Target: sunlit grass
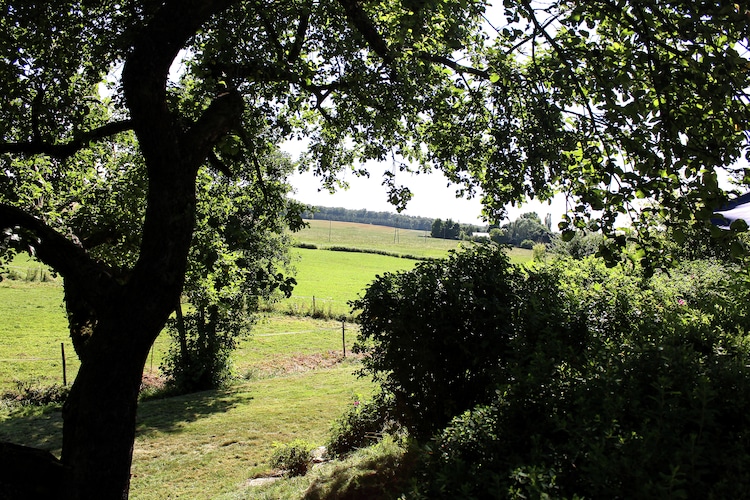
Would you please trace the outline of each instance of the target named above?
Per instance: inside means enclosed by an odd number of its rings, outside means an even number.
[[[300,243],[314,244],[320,248],[335,246],[341,246],[364,249],[380,250],[402,255],[411,255],[421,257],[439,258],[445,256],[449,250],[457,248],[460,242],[456,240],[439,239],[430,237],[429,232],[414,230],[400,229],[384,226],[346,222],[315,220],[308,220],[309,226],[294,235],[294,239]]]

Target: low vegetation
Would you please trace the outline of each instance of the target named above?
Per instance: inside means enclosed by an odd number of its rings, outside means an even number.
[[[634,267],[606,268],[599,259],[562,260],[524,270],[511,265],[502,253],[484,246],[439,263],[420,264],[412,272],[380,277],[360,300],[362,337],[356,349],[365,354],[364,369],[396,403],[397,417],[424,446],[423,464],[412,495],[425,498],[585,498],[731,498],[743,495],[750,485],[747,430],[750,426],[750,345],[747,341],[750,285],[741,270],[713,261],[697,261],[651,277]]]
[[[536,249],[536,263],[517,266],[507,254],[490,245],[475,245],[444,260],[415,261],[383,255],[298,248],[300,289],[326,290],[344,303],[356,297],[361,324],[274,313],[259,315],[251,336],[241,340],[232,356],[233,383],[223,389],[165,398],[159,384],[159,368],[168,339],[160,339],[147,365],[144,398],[139,410],[131,498],[153,500],[174,497],[236,499],[413,498],[572,498],[739,497],[750,487],[748,443],[745,433],[750,424],[749,281],[740,270],[713,260],[695,261],[651,277],[632,265],[609,268],[593,256],[576,260]],[[59,344],[66,341],[61,289],[54,279],[46,282],[7,279],[0,283],[0,335],[13,341],[0,345],[0,357],[13,362],[13,372],[4,371],[0,439],[60,452],[60,405],[66,390],[61,384]],[[372,284],[345,281],[347,265],[349,276],[372,273]],[[66,357],[69,381],[76,368],[72,349]],[[347,262],[324,260],[333,256],[354,259]],[[317,307],[330,308],[324,299],[316,298]],[[311,449],[325,447],[313,460]],[[45,348],[56,354],[43,359]]]

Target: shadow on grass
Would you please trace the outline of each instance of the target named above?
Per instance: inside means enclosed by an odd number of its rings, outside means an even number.
[[[25,407],[10,412],[7,416],[3,414],[0,424],[0,442],[9,442],[49,451],[59,458],[62,445],[62,414],[60,408]]]
[[[247,393],[238,392],[230,390],[207,391],[163,399],[146,401],[139,404],[136,428],[138,435],[157,430],[163,432],[178,432],[184,422],[190,422],[215,413],[225,412],[254,398]],[[61,452],[63,422],[61,408],[49,406],[45,407],[29,406],[11,410],[0,416],[0,442],[8,442],[49,451],[59,457]]]
[[[245,392],[240,392],[236,389],[229,388],[224,390],[212,390],[162,399],[155,399],[144,401],[139,404],[136,422],[136,434],[146,434],[152,431],[171,432],[179,432],[183,423],[196,421],[211,414],[226,412],[253,399],[251,395]]]

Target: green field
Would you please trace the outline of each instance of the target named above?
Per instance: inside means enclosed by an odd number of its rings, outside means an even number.
[[[380,274],[412,269],[418,261],[413,259],[368,253],[357,253],[325,250],[332,247],[340,247],[387,252],[391,254],[424,258],[441,258],[447,256],[448,252],[473,243],[455,240],[433,239],[426,232],[365,224],[331,221],[309,220],[309,226],[293,236],[298,244],[316,245],[317,249],[296,248],[297,285],[291,298],[276,305],[275,310],[300,314],[310,314],[315,312],[327,317],[349,316],[351,312],[347,302],[358,297],[369,284]],[[531,251],[515,248],[508,251],[512,261],[521,264],[531,261]]]
[[[440,258],[445,256],[449,250],[456,249],[460,242],[456,240],[435,239],[430,237],[428,232],[357,223],[316,220],[308,220],[308,227],[294,234],[294,239],[299,243],[313,244],[321,248],[338,246],[385,251],[401,255],[410,255],[420,257]]]
[[[375,390],[372,384],[353,375],[360,362],[350,353],[358,329],[351,323],[274,313],[261,314],[249,337],[242,340],[232,359],[237,382],[227,389],[164,399],[143,401],[139,407],[137,438],[135,442],[131,499],[204,498],[300,498],[313,479],[304,478],[286,481],[280,486],[250,487],[247,480],[270,473],[268,461],[274,443],[303,438],[318,446],[324,443],[332,421],[344,412],[356,394],[368,396]],[[297,236],[300,241],[316,245],[318,250],[295,248],[298,285],[292,297],[276,307],[308,314],[314,296],[317,308],[332,316],[349,313],[347,301],[354,299],[377,274],[413,268],[417,260],[389,256],[324,250],[330,233],[331,245],[380,250],[391,253],[437,257],[458,246],[459,242],[426,238],[419,232],[372,226],[318,221]],[[65,347],[67,383],[71,383],[79,366],[68,337],[61,279],[53,277],[38,264],[22,256],[15,259],[0,288],[0,393],[15,389],[16,381],[46,385],[63,382],[61,343]],[[59,455],[61,444],[61,412],[15,407],[3,403],[0,407],[0,440],[44,448]],[[155,376],[171,340],[164,333],[157,340],[145,370]],[[527,252],[511,256],[515,261],[529,260]],[[349,357],[343,358],[343,341]]]
[[[371,383],[353,376],[359,361],[350,354],[357,329],[352,325],[339,322],[271,314],[259,317],[250,337],[242,341],[232,357],[238,381],[227,389],[140,403],[134,454],[131,499],[212,498],[249,491],[247,498],[255,497],[255,489],[245,485],[250,478],[270,472],[268,461],[274,444],[302,437],[316,445],[324,444],[332,421],[344,412],[355,394],[370,395],[374,389]],[[67,337],[60,281],[41,283],[6,279],[0,285],[0,356],[3,360],[1,391],[13,390],[15,380],[28,381],[35,379],[42,385],[62,382],[59,343],[65,342],[69,381],[73,378],[78,364]],[[61,415],[59,410],[46,411],[0,405],[0,440],[43,448],[59,455],[61,447]],[[147,362],[146,371],[157,370],[169,339],[163,336],[157,340],[153,358]],[[345,338],[348,357],[344,359],[342,342]]]

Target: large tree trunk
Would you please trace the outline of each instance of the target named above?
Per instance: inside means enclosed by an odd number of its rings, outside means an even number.
[[[128,497],[138,395],[144,366],[150,349],[178,300],[181,292],[192,232],[195,201],[194,177],[188,174],[174,177],[167,190],[157,182],[152,181],[140,259],[127,283],[103,287],[107,296],[104,300],[87,293],[85,285],[66,279],[66,303],[71,319],[71,334],[77,341],[81,365],[64,410],[62,462],[66,470],[65,493],[69,500],[98,499],[123,499]],[[88,320],[72,321],[74,317],[84,318]]]
[[[62,462],[66,470],[65,485],[66,499],[124,499],[128,497],[135,428],[136,407],[142,371],[148,351],[138,350],[126,345],[119,346],[112,344],[108,352],[82,364],[64,409],[63,446]],[[108,334],[99,328],[96,334]],[[130,325],[122,325],[125,329]]]
[[[147,167],[149,190],[139,260],[128,276],[118,276],[89,258],[84,251],[38,220],[10,207],[0,206],[0,219],[8,219],[7,227],[23,226],[36,235],[37,256],[63,275],[71,333],[81,365],[64,410],[62,465],[47,454],[35,454],[24,448],[9,448],[8,457],[24,457],[65,478],[56,495],[41,494],[39,498],[94,499],[124,499],[128,497],[135,428],[137,400],[144,365],[150,348],[180,298],[194,223],[196,175],[212,148],[228,131],[237,126],[244,102],[237,92],[222,92],[197,121],[191,124],[177,121],[167,105],[166,89],[169,67],[188,38],[214,14],[224,9],[237,0],[167,0],[147,24],[134,33],[134,45],[127,57],[123,71],[123,85],[133,124]],[[0,469],[0,488],[20,486],[31,492],[35,486]],[[51,476],[36,480],[43,483],[56,480]]]

